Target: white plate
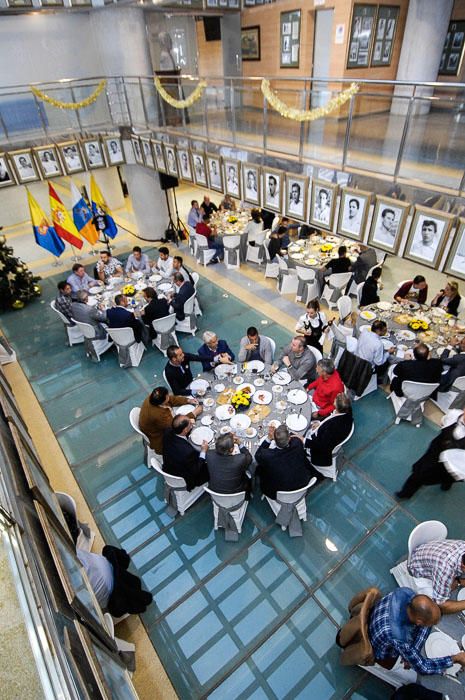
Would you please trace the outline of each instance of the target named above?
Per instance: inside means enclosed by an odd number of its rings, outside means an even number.
[[[265,365],[262,361],[258,360],[253,360],[246,363],[245,364],[245,369],[250,370],[250,371],[255,370],[259,373],[263,371],[265,367]]]
[[[282,393],[283,391],[283,386],[279,385],[280,384],[276,384],[272,386],[272,392],[276,394]]]
[[[231,429],[229,425],[226,425],[221,427],[219,432],[223,435],[231,432]]]
[[[274,419],[270,421],[269,420],[268,427],[270,426],[276,428],[280,426],[281,424],[280,420]]]
[[[204,398],[203,405],[208,408],[212,407],[215,403],[215,401],[213,398],[209,397],[205,399]]]
[[[412,310],[417,310],[420,308],[420,304],[416,302],[412,301],[408,301],[406,305],[406,306]]]
[[[425,651],[428,658],[438,658],[451,655],[454,655],[460,652],[460,648],[457,642],[450,636],[440,631],[430,633],[425,643]],[[452,667],[446,670],[446,675],[455,675],[461,668],[461,664],[454,664]]]
[[[141,291],[145,289],[147,285],[146,285],[144,281],[143,281],[135,284],[135,288],[137,291]]]
[[[377,308],[378,308],[383,311],[387,311],[391,309],[393,307],[392,306],[391,302],[385,301],[381,301],[377,303]]]
[[[244,436],[249,439],[255,438],[257,434],[257,430],[253,427],[251,426],[245,430],[244,431]]]
[[[359,329],[360,333],[364,331],[370,331],[371,333],[371,326],[366,324],[362,324]]]
[[[465,587],[461,587],[457,595],[457,600],[460,601],[465,600]]]
[[[318,264],[318,260],[315,258],[312,257],[310,258],[305,259],[305,262],[310,265],[316,265]]]
[[[160,281],[162,278],[163,277],[159,274],[154,274],[149,277],[149,281],[154,282]]]
[[[290,414],[286,419],[286,424],[290,430],[298,432],[302,431],[307,428],[308,422],[305,416],[297,414]]]
[[[109,283],[115,286],[122,284],[124,280],[122,279],[124,278],[120,277],[116,276],[117,277],[110,277],[109,279]]]
[[[214,433],[209,427],[203,426],[202,427],[198,427],[192,430],[191,435],[190,433],[190,438],[193,444],[200,446],[205,439],[209,443],[214,439]]]
[[[303,259],[304,255],[303,253],[292,253],[292,258],[298,260],[299,260]]]
[[[410,341],[414,340],[416,336],[414,332],[409,330],[398,330],[400,331],[396,331],[395,335],[397,339]]]
[[[297,405],[303,404],[307,401],[308,395],[304,390],[300,389],[293,389],[288,392],[287,399],[290,403]]]
[[[242,379],[244,379],[240,376],[238,375],[233,378],[233,380],[234,384],[238,385],[243,383]]]
[[[223,378],[227,375],[236,374],[237,370],[237,364],[229,365],[225,364],[221,364],[214,368],[215,375],[220,379]]]
[[[192,405],[186,404],[175,408],[175,411],[176,415],[186,415],[194,410],[194,406]]]
[[[214,390],[218,393],[224,391],[225,387],[225,385],[221,383],[219,383],[214,385]]]
[[[372,320],[376,319],[376,315],[374,312],[367,310],[360,312],[360,317],[364,319],[365,320]]]
[[[250,389],[249,394],[251,396],[254,394],[255,390],[255,388],[253,384],[249,383],[245,382],[247,383],[242,383],[238,386],[237,387],[236,391],[241,391],[246,388]]]
[[[217,406],[215,412],[215,416],[220,420],[228,420],[235,415],[235,411],[234,407],[228,404]]]
[[[212,416],[208,415],[201,417],[201,421],[202,425],[206,426],[210,426],[212,424],[213,420]]]
[[[96,306],[98,303],[98,299],[95,297],[88,297],[87,301],[87,305],[91,306],[92,307]]]
[[[233,430],[244,430],[248,428],[251,424],[251,420],[249,416],[244,414],[237,414],[230,419],[230,425]]]
[[[99,294],[102,290],[103,289],[99,286],[93,286],[88,289],[89,294],[94,295]]]
[[[280,385],[286,385],[290,383],[292,379],[289,373],[281,370],[275,373],[272,378],[273,383]]]
[[[206,391],[208,388],[209,384],[207,380],[203,379],[195,379],[190,383],[189,388],[191,390],[196,391],[200,390],[201,391]]]
[[[260,387],[264,385],[265,384],[265,380],[263,378],[259,377],[258,378],[254,380],[254,384],[256,387]]]
[[[165,282],[160,284],[159,284],[157,288],[159,292],[166,292],[173,289],[171,288],[173,288],[171,283]]]
[[[285,400],[278,400],[276,403],[276,409],[279,411],[284,411],[287,407],[287,401]]]
[[[256,403],[260,405],[266,405],[270,403],[271,403],[273,397],[271,392],[264,390],[257,390],[254,395],[252,400]]]

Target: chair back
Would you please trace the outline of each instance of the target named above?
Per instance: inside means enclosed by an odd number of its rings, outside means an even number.
[[[83,322],[77,321],[73,318],[72,320],[75,324],[81,331],[85,338],[92,340],[94,340],[96,336],[96,332],[94,327],[90,324]]]
[[[379,264],[376,264],[369,269],[367,273],[367,277],[366,278],[370,277],[375,269],[376,269],[383,266],[382,265],[378,263]]]
[[[408,558],[409,560],[414,550],[419,546],[432,541],[445,540],[448,533],[446,525],[440,521],[434,520],[421,522],[412,530],[408,539]]]
[[[289,268],[287,263],[282,256],[279,255],[278,258],[278,263],[280,271],[280,272],[287,273]]]
[[[176,321],[176,314],[174,313],[161,318],[152,321],[152,325],[154,329],[157,333],[165,333],[169,332],[174,329]]]
[[[163,370],[162,375],[165,383],[172,391],[172,388],[170,384],[167,379],[166,372],[167,371]]]
[[[451,388],[453,389],[451,390],[465,391],[465,376],[462,376],[455,379],[453,384]]]
[[[198,248],[208,248],[208,241],[206,237],[200,234],[195,233],[195,239],[197,243]]]
[[[67,318],[56,306],[55,300],[52,300],[50,303],[51,308],[55,311],[66,326],[71,326],[70,322]]]
[[[121,346],[125,347],[135,342],[135,338],[133,329],[128,327],[122,328],[108,328],[107,332],[117,346]]]
[[[213,502],[215,502],[218,506],[226,508],[231,508],[242,503],[245,498],[245,491],[240,492],[232,494],[220,494],[212,490],[205,486],[203,486],[205,492],[209,494]]]
[[[352,302],[351,298],[347,295],[342,295],[337,301],[337,306],[340,317],[343,320],[347,318],[351,314],[352,310]],[[334,277],[331,274],[330,278]],[[345,272],[340,274],[346,274]]]
[[[322,353],[316,348],[312,346],[309,345],[308,348],[312,353],[314,355],[317,362],[321,360],[323,357]]]
[[[195,292],[194,294],[185,301],[184,306],[184,311],[185,315],[192,314],[194,313],[194,304],[196,296]]]
[[[275,353],[276,349],[276,343],[273,338],[272,338],[268,336],[264,336],[262,337],[266,337],[269,341],[271,345],[272,349],[272,359],[274,360]]]
[[[440,383],[426,383],[410,381],[407,380],[402,382],[402,392],[406,398],[417,401],[422,401],[420,400],[427,399],[438,387]]]
[[[268,247],[269,243],[269,240],[265,240],[263,247],[263,249],[265,254],[265,258],[267,262],[271,262],[271,259]]]
[[[375,253],[376,251],[377,263],[377,267],[382,267],[386,259],[387,255],[387,253],[376,248]]]
[[[277,491],[277,501],[284,503],[295,503],[299,501],[302,497],[317,481],[316,477],[313,477],[310,481],[305,487],[292,491]]]
[[[362,292],[365,282],[362,282],[357,285],[356,295],[357,299],[357,304],[360,305],[362,294]]]
[[[255,235],[255,245],[257,246],[261,246],[263,243],[265,239],[266,233],[265,231],[261,231]]]
[[[162,473],[165,480],[168,485],[175,488],[182,488],[186,489],[186,483],[184,478],[171,475],[164,472],[160,469],[161,473]],[[152,460],[152,464],[157,471],[159,471],[154,464],[154,460]]]
[[[151,464],[152,468],[160,474],[161,474],[165,479],[167,475],[163,472],[162,467],[158,460],[152,456],[151,460]],[[182,478],[181,481],[185,481]],[[174,478],[178,478],[176,477],[171,477]]]
[[[69,495],[63,492],[56,491],[55,494],[59,503],[60,507],[68,512],[73,515],[77,522],[77,508],[75,500]]]
[[[199,281],[199,273],[195,272],[191,272],[191,276],[193,280],[194,286],[196,287]]]
[[[344,345],[346,344],[346,337],[353,335],[353,329],[348,329],[335,323],[333,323],[331,327],[331,331],[332,331],[335,339],[339,342]]]
[[[306,282],[310,282],[314,281],[317,272],[313,269],[300,266],[296,265],[296,269],[297,275],[299,279]]]
[[[235,249],[239,247],[241,238],[240,235],[227,235],[223,237],[223,244],[225,249]]]
[[[129,418],[131,426],[135,431],[139,434],[148,442],[148,438],[142,431],[139,426],[140,408],[138,407],[133,407],[129,414]]]
[[[355,425],[356,424],[352,423],[352,427],[350,432],[348,436],[342,441],[337,445],[334,448],[332,453],[333,457],[337,455],[340,451],[343,445],[349,441],[353,435],[355,429]]]
[[[328,281],[329,285],[334,288],[341,289],[347,285],[352,276],[351,271],[346,273],[334,273],[329,276]]]

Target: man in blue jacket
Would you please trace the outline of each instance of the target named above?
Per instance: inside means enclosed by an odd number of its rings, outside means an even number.
[[[110,328],[132,328],[134,332],[135,341],[139,342],[143,341],[145,336],[144,331],[144,327],[141,321],[135,318],[134,314],[127,310],[128,302],[127,297],[122,294],[117,294],[114,300],[115,306],[107,310],[107,314],[108,324]]]
[[[226,340],[218,339],[215,333],[209,331],[205,331],[202,337],[204,344],[198,349],[198,354],[202,362],[203,371],[209,371],[219,364],[231,364],[235,357],[234,352],[230,349]]]

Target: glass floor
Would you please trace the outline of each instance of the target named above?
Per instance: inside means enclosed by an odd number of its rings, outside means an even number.
[[[335,635],[352,594],[371,584],[387,592],[395,586],[388,569],[406,552],[408,534],[419,520],[437,518],[446,522],[451,538],[463,536],[463,484],[456,484],[450,492],[442,492],[437,485],[421,489],[411,501],[397,503],[393,495],[439,428],[426,421],[419,430],[406,423],[394,426],[392,409],[381,390],[354,404],[356,431],[346,450],[347,461],[336,483],[328,481],[316,487],[308,496],[308,518],[302,538],[291,539],[273,523],[272,512],[257,494],[250,503],[239,543],[225,543],[223,531],[214,532],[211,503],[204,497],[181,518],[173,520],[166,514],[160,479],[144,466],[141,440],[130,428],[128,417],[131,407],[140,405],[151,388],[160,382],[165,359],[150,348],[138,369],[120,370],[115,351],[106,352],[99,365],[86,360],[82,346],[66,347],[63,327],[47,303],[55,297],[57,277],[42,281],[43,296],[20,311],[1,315],[1,328],[16,348],[19,360],[54,431],[107,543],[124,547],[131,555],[133,566],[154,596],[154,603],[143,617],[147,632],[180,698],[314,698],[320,700],[351,698],[375,700],[390,697],[391,691],[385,684],[359,669],[339,667]],[[290,338],[290,332],[201,277],[199,295],[204,314],[199,320],[198,338],[182,337],[182,347],[191,352],[199,346],[200,333],[209,328],[237,348],[246,327],[253,324],[275,338],[278,348]]]

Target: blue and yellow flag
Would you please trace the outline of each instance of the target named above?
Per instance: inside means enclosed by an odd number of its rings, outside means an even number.
[[[55,256],[58,257],[62,254],[65,248],[64,242],[57,234],[54,227],[48,220],[44,212],[29,191],[27,191],[31,222],[33,227],[34,235],[37,244],[47,250]]]
[[[76,227],[82,237],[84,237],[92,246],[98,241],[98,234],[93,223],[93,215],[90,208],[75,184],[71,180],[71,194],[73,218]]]
[[[105,235],[112,239],[116,237],[118,230],[115,222],[102,194],[92,174],[91,173],[90,182],[90,188],[92,208],[94,217],[105,216],[105,228],[103,232]]]

